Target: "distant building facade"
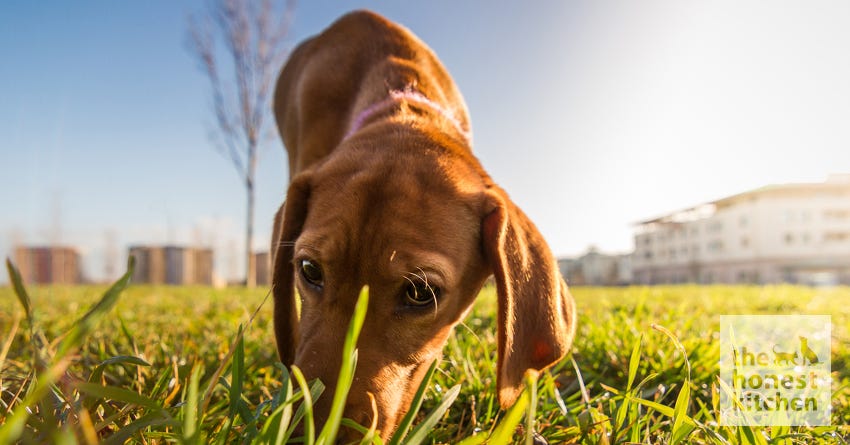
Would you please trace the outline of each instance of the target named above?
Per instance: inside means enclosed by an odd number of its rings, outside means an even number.
[[[594,247],[590,247],[586,254],[576,258],[566,258],[558,260],[560,271],[569,285],[610,286],[628,285],[632,282],[631,259],[631,254],[608,254],[602,253]]]
[[[261,253],[255,253],[255,284],[257,285],[266,286],[271,284],[271,277],[270,270],[271,272],[270,256],[268,252],[263,252]]]
[[[177,246],[131,246],[128,254],[136,258],[136,265],[132,279],[134,283],[184,285],[213,285],[213,250],[206,248],[196,248]]]
[[[850,284],[850,175],[836,175],[821,183],[771,185],[642,222],[637,225],[633,263],[635,282],[645,284],[674,283],[749,283]]]
[[[75,248],[64,246],[53,246],[31,247],[20,246],[15,248],[15,261],[24,282],[30,284],[78,284],[84,281],[82,272],[80,256]]]

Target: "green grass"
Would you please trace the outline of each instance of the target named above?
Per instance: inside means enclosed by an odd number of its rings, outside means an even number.
[[[848,443],[850,418],[850,324],[850,288],[814,289],[801,287],[679,286],[671,287],[573,288],[580,315],[574,354],[545,373],[508,413],[499,409],[495,387],[495,298],[493,289],[485,288],[472,312],[452,336],[427,386],[420,388],[421,409],[414,410],[391,443],[532,443],[532,429],[553,443],[610,444],[648,443],[773,444]],[[297,369],[287,370],[278,365],[271,323],[272,303],[267,290],[134,286],[33,287],[25,290],[30,298],[20,300],[12,288],[0,288],[0,443],[15,441],[27,443],[282,443],[287,440],[310,441],[292,428],[301,423],[317,443],[332,443],[336,427],[352,424],[346,419],[310,427],[310,400],[335,394],[322,394],[322,384],[304,381]],[[719,314],[831,314],[833,323],[833,427],[728,427],[718,425],[718,344]],[[356,362],[353,344],[342,356]],[[362,425],[367,443],[374,430]],[[356,325],[349,335],[356,338]]]

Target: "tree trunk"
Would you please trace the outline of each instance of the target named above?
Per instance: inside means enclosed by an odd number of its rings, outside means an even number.
[[[245,253],[246,251],[246,278],[245,283],[248,288],[254,288],[256,285],[256,270],[255,257],[253,253],[253,246],[254,208],[254,187],[253,168],[246,180],[247,203]]]

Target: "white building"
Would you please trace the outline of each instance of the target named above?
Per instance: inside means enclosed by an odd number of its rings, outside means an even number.
[[[700,283],[753,283],[850,284],[850,175],[833,175],[825,183],[815,183],[771,185],[642,222],[637,225],[634,256],[632,260],[635,283],[647,284],[695,282]]]

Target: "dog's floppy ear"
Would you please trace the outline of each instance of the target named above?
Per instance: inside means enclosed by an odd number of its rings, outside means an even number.
[[[286,365],[290,365],[294,362],[298,336],[298,313],[295,299],[293,259],[295,241],[301,232],[307,212],[310,189],[310,175],[305,173],[298,176],[290,183],[285,201],[276,214],[273,231],[271,250],[272,254],[273,276],[272,287],[274,298],[274,328],[280,360]]]
[[[522,388],[524,375],[527,371],[538,372],[560,360],[570,349],[575,329],[575,305],[548,246],[535,226],[501,189],[492,186],[487,192],[482,223],[483,252],[493,271],[497,289],[499,310],[498,321],[498,383],[500,404],[506,408],[514,403]]]

